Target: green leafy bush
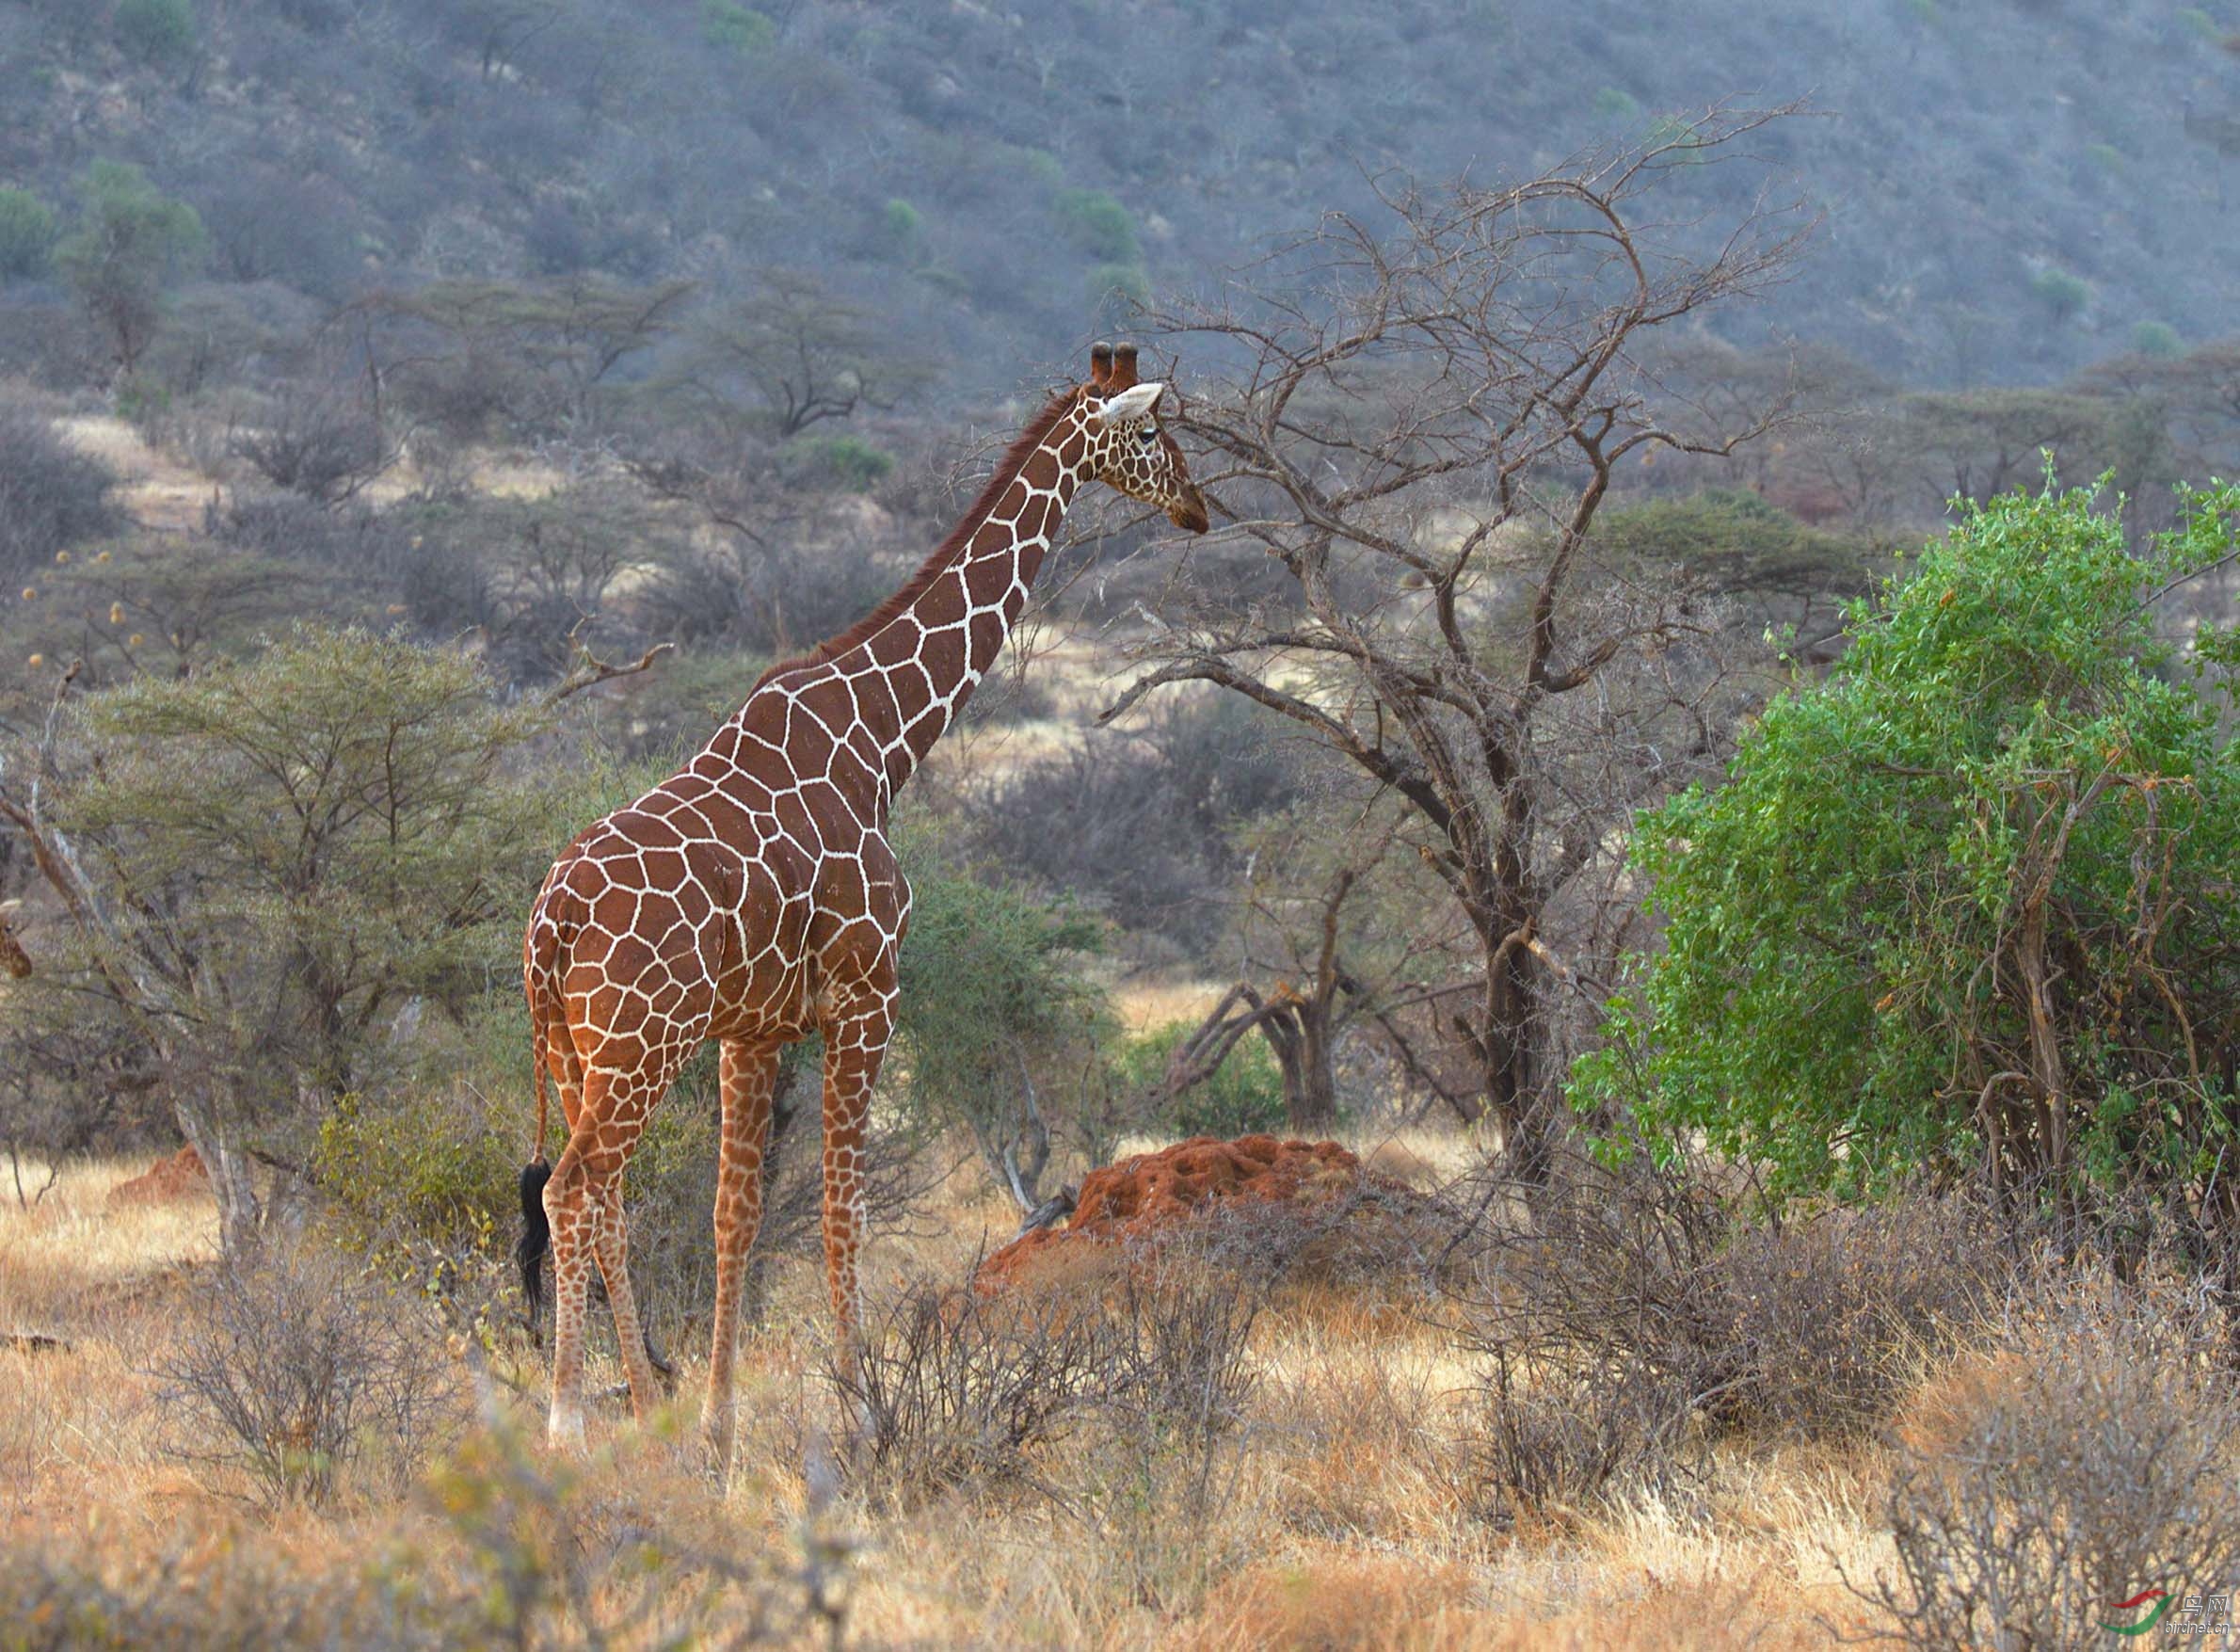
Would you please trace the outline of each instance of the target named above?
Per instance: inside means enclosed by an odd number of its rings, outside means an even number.
[[[2175,359],[2184,353],[2183,339],[2176,329],[2168,324],[2157,321],[2142,321],[2134,328],[2132,338],[2133,349],[2140,355],[2160,360]]]
[[[1609,122],[1629,121],[1639,114],[1640,106],[1634,96],[1618,88],[1606,86],[1597,90],[1592,101],[1592,108],[1597,118]]]
[[[1252,1133],[1285,1131],[1287,1125],[1280,1069],[1265,1040],[1255,1035],[1240,1042],[1212,1078],[1182,1094],[1168,1115],[1157,1123],[1179,1137],[1208,1135],[1227,1138]],[[1139,1094],[1153,1092],[1162,1082],[1175,1052],[1194,1029],[1187,1022],[1174,1022],[1118,1039],[1112,1051],[1112,1063],[1128,1088]]]
[[[28,190],[0,186],[0,281],[39,278],[46,272],[58,231],[55,214]]]
[[[763,53],[776,41],[776,25],[767,15],[739,4],[737,0],[704,0],[701,11],[703,39],[712,46],[750,57]]]
[[[865,439],[852,435],[796,439],[786,450],[789,468],[802,478],[821,482],[848,492],[867,492],[890,474],[895,464],[892,456]]]
[[[2189,497],[2183,525],[2136,557],[2092,492],[2010,493],[1967,513],[1914,570],[1850,611],[1851,650],[1832,677],[1778,698],[1745,735],[1722,789],[1691,791],[1640,821],[1633,856],[1667,922],[1663,953],[1639,966],[1609,1009],[1608,1048],[1580,1064],[1577,1100],[1631,1104],[1652,1140],[1675,1147],[1700,1132],[1717,1148],[1770,1163],[1781,1187],[1869,1188],[1926,1163],[1946,1170],[1976,1163],[2073,1188],[2134,1180],[2200,1189],[2234,1145],[2227,1074],[2240,1054],[2240,761],[2193,668],[2232,657],[2231,638],[2204,633],[2190,660],[2163,639],[2144,595],[2231,552],[2240,488]]]
[[[1103,190],[1075,188],[1061,190],[1052,200],[1052,212],[1063,233],[1081,251],[1106,265],[1133,265],[1141,260],[1141,243],[1130,213],[1115,197]]]
[[[881,215],[882,229],[888,239],[895,244],[905,246],[916,241],[923,230],[923,216],[911,202],[899,198],[890,198],[884,205]]]
[[[2030,283],[2032,293],[2051,309],[2056,318],[2066,320],[2079,313],[2090,300],[2091,287],[2085,280],[2067,271],[2050,267],[2036,273]]]
[[[190,0],[118,0],[114,16],[118,40],[127,53],[147,63],[164,63],[185,57],[193,49],[198,32]]]
[[[1093,268],[1087,285],[1088,297],[1092,305],[1100,309],[1114,305],[1140,305],[1147,302],[1150,295],[1149,280],[1142,266],[1132,265],[1105,264]]]
[[[1723,593],[1818,590],[1856,593],[1865,586],[1872,547],[1860,537],[1811,528],[1758,494],[1743,489],[1710,489],[1690,494],[1606,509],[1595,520],[1595,538],[1604,557],[1640,570],[1644,577],[1658,577],[1675,567]]]

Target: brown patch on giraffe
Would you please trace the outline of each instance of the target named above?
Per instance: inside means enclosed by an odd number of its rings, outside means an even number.
[[[1108,1266],[1116,1250],[1158,1245],[1218,1212],[1234,1223],[1251,1221],[1256,1213],[1290,1215],[1368,1189],[1401,1196],[1407,1191],[1364,1170],[1357,1156],[1336,1143],[1288,1140],[1256,1133],[1226,1141],[1202,1136],[1095,1170],[1084,1180],[1067,1226],[1032,1230],[985,1258],[976,1277],[983,1287],[1054,1283]]]
[[[191,1145],[181,1147],[178,1152],[157,1161],[148,1171],[111,1189],[104,1203],[110,1209],[137,1207],[180,1201],[208,1192],[210,1183],[208,1173],[195,1147]]]

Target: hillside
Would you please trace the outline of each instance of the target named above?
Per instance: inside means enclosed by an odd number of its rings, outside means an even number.
[[[2240,252],[2240,215],[2227,210],[2229,154],[2240,151],[2240,13],[2213,5],[2098,8],[2074,0],[1875,0],[1856,8],[1703,0],[1676,12],[1602,0],[1482,0],[1471,5],[1211,0],[1026,8],[937,0],[893,3],[556,0],[7,0],[0,14],[0,176],[67,217],[74,179],[96,158],[135,161],[209,226],[212,280],[333,302],[370,286],[598,271],[630,281],[681,276],[724,292],[772,265],[812,268],[974,387],[1016,385],[1022,364],[1067,358],[1114,295],[1202,287],[1323,211],[1362,202],[1378,170],[1490,175],[1536,168],[1713,102],[1809,100],[1821,116],[1768,138],[1776,189],[1803,195],[1828,217],[1816,257],[1769,305],[1720,322],[1832,343],[1903,383],[2047,382],[2130,347],[2142,322],[2195,343],[2231,330],[2226,274]],[[0,322],[0,370],[35,356],[40,281],[18,277]],[[1755,169],[1705,168],[1678,211],[1765,184]]]

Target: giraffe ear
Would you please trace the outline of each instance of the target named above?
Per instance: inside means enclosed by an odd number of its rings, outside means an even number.
[[[1165,387],[1161,381],[1151,381],[1137,384],[1108,397],[1091,417],[1092,427],[1099,431],[1130,423],[1149,414],[1158,402]]]
[[[12,917],[22,908],[22,899],[11,899],[0,902],[0,921]]]

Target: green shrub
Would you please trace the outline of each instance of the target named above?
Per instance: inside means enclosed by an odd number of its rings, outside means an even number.
[[[881,214],[881,228],[886,238],[896,247],[905,249],[915,244],[923,233],[923,215],[907,200],[893,197],[886,202]]]
[[[821,481],[846,492],[866,493],[891,473],[895,462],[889,454],[856,435],[797,439],[786,448],[789,469],[808,479]]]
[[[146,63],[163,63],[182,58],[192,51],[198,32],[190,0],[118,0],[114,17],[118,40],[126,52]]]
[[[37,278],[46,273],[59,228],[55,214],[30,192],[13,187],[0,187],[0,281]]]
[[[2184,353],[2184,344],[2180,334],[2168,324],[2157,321],[2142,321],[2134,328],[2132,338],[2134,351],[2141,355],[2156,359],[2174,359]]]
[[[315,1179],[347,1215],[361,1241],[379,1243],[409,1239],[487,1252],[507,1244],[518,1211],[514,1183],[528,1154],[527,1131],[494,1129],[488,1105],[456,1090],[444,1089],[372,1100],[353,1094],[338,1103],[320,1128],[312,1162]]]
[[[1674,162],[1692,166],[1704,164],[1705,158],[1694,124],[1677,116],[1658,116],[1651,124],[1643,139],[1644,145],[1651,148],[1669,148],[1673,152],[1665,157],[1667,165]]]
[[[764,53],[776,41],[776,25],[767,15],[739,4],[737,0],[704,0],[701,11],[702,37],[712,46],[751,57]]]
[[[2084,152],[2094,164],[2111,172],[2122,170],[2126,163],[2127,158],[2120,148],[2104,142],[2095,142],[2087,145]]]
[[[1862,537],[1812,528],[1756,493],[1744,489],[1709,489],[1691,494],[1606,509],[1595,519],[1595,537],[1604,557],[1644,578],[1663,578],[1675,567],[1728,594],[1811,589],[1854,594],[1865,588],[1872,547]]]
[[[2080,313],[2091,297],[2091,286],[2083,279],[2064,270],[2048,267],[2032,276],[2031,292],[2050,308],[2057,319],[2069,319]]]
[[[1913,575],[1850,609],[1848,651],[1834,675],[1776,699],[1745,733],[1722,788],[1692,791],[1641,818],[1632,854],[1666,920],[1663,949],[1611,1003],[1608,1048],[1580,1064],[1576,1099],[1632,1114],[1670,1151],[1694,1141],[1772,1167],[1777,1186],[1864,1190],[1926,1165],[1942,1174],[1981,1164],[2084,1192],[2137,1184],[2200,1198],[2236,1145],[2226,1074],[2240,1051],[2240,756],[2195,672],[2240,652],[2230,635],[2203,630],[2187,659],[2160,632],[2146,593],[2215,565],[2232,550],[2240,486],[2188,498],[2183,526],[2136,553],[2092,492],[2010,494],[1966,511],[1948,538],[1925,550]]]
[[[1621,88],[1606,86],[1597,90],[1592,101],[1592,109],[1597,118],[1608,123],[1629,121],[1639,115],[1640,105],[1634,97]]]
[[[1129,212],[1115,197],[1103,190],[1074,188],[1060,191],[1053,200],[1052,211],[1062,233],[1080,250],[1108,265],[1133,265],[1141,260],[1141,243]]]
[[[1179,1137],[1208,1135],[1226,1138],[1251,1133],[1285,1131],[1287,1123],[1280,1069],[1265,1040],[1253,1035],[1239,1043],[1212,1078],[1184,1093],[1159,1124]],[[1138,1094],[1152,1092],[1162,1083],[1175,1051],[1194,1029],[1187,1022],[1175,1022],[1119,1039],[1111,1054],[1112,1066],[1126,1086]]]
[[[1150,287],[1147,273],[1138,265],[1106,264],[1098,265],[1091,271],[1087,285],[1089,301],[1098,309],[1148,303]]]

